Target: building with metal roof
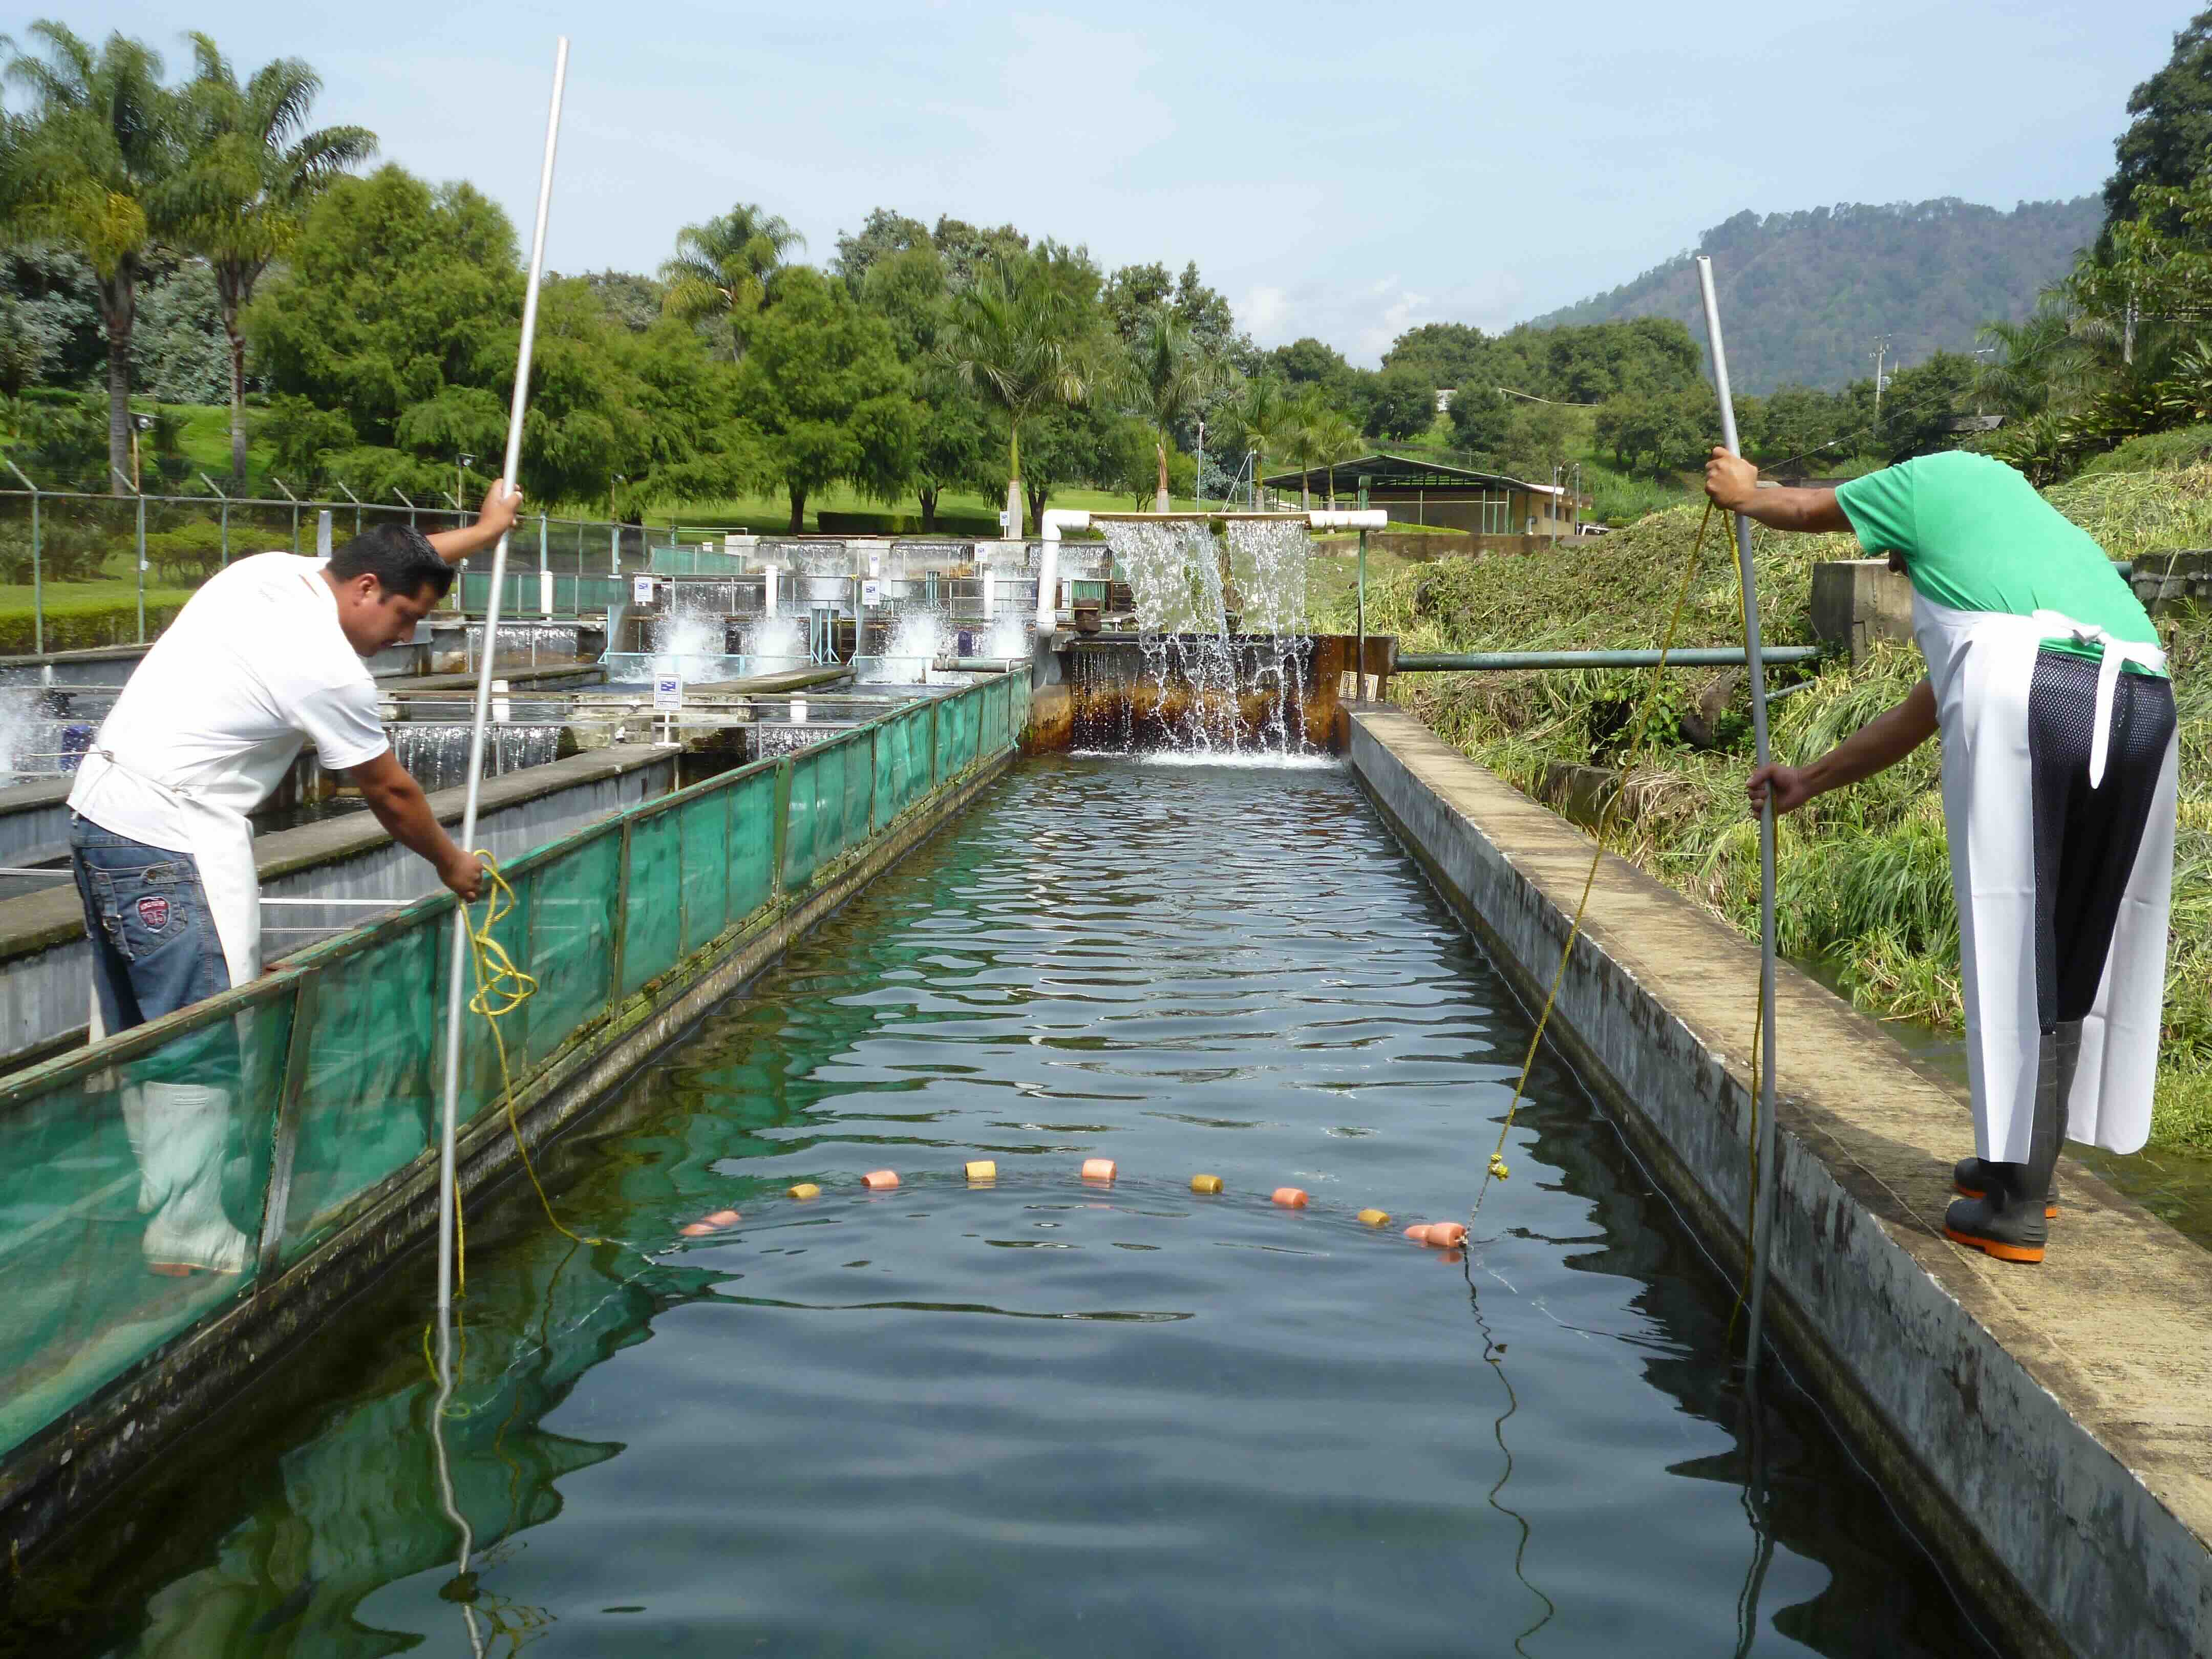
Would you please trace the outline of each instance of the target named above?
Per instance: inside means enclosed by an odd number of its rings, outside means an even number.
[[[1364,489],[1368,506],[1383,507],[1395,521],[1468,531],[1480,535],[1571,536],[1577,533],[1574,503],[1563,489],[1453,465],[1421,456],[1378,452],[1352,460],[1264,476],[1261,485],[1286,497],[1306,495],[1319,501],[1333,494],[1342,499]]]

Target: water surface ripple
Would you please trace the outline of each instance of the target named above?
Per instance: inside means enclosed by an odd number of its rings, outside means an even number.
[[[1025,763],[965,817],[827,924],[550,1159],[564,1219],[632,1244],[574,1247],[546,1227],[526,1188],[471,1224],[463,1411],[447,1424],[459,1498],[484,1552],[459,1587],[433,1479],[421,1345],[424,1275],[413,1270],[343,1317],[254,1409],[252,1433],[165,1494],[106,1592],[105,1651],[150,1656],[468,1654],[470,1618],[489,1652],[917,1656],[1679,1654],[1964,1655],[1982,1650],[1937,1577],[1802,1402],[1769,1402],[1759,1438],[1771,1492],[1760,1525],[1746,1503],[1747,1446],[1726,1342],[1731,1297],[1569,1074],[1540,1063],[1471,1252],[1449,1258],[1353,1219],[1369,1204],[1405,1220],[1465,1216],[1528,1037],[1527,1019],[1338,769]],[[744,1219],[716,1237],[681,1239],[682,1224],[726,1206]],[[903,1172],[897,1192],[863,1194],[856,1177],[882,1165]],[[1084,1157],[1119,1162],[1111,1188],[1075,1179]],[[959,1167],[995,1158],[997,1184],[971,1190]],[[1312,1193],[1304,1213],[1267,1202],[1286,1182]],[[1224,1177],[1220,1199],[1188,1192],[1197,1170]]]

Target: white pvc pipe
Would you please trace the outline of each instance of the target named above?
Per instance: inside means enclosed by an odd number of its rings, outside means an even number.
[[[1048,632],[1057,625],[1059,591],[1058,556],[1062,529],[1089,529],[1092,519],[1089,511],[1080,509],[1048,509],[1041,517],[1042,544],[1039,571],[1036,621],[1040,631]]]
[[[1776,826],[1771,792],[1760,814],[1762,1044],[1757,1143],[1758,1181],[1753,1200],[1752,1267],[1747,1297],[1746,1367],[1755,1387],[1762,1337],[1764,1304],[1771,1258],[1774,1180],[1777,1026]],[[1746,649],[1753,727],[1755,767],[1769,759],[1769,736],[1759,615],[1748,518],[1738,512],[1735,520],[1746,630]],[[1731,454],[1741,453],[1711,259],[1698,255],[1697,264],[1725,447]]]
[[[1328,510],[1312,510],[1306,515],[1310,528],[1316,530],[1331,529],[1378,530],[1385,528],[1388,522],[1387,511],[1383,509],[1358,509]]]
[[[457,1206],[456,1135],[465,972],[469,958],[469,922],[465,906],[456,910],[449,975],[441,1132],[438,1310],[443,1325],[452,1306]],[[518,476],[549,216],[569,43],[566,36],[558,39],[530,264],[502,475],[511,494]],[[495,547],[474,708],[460,845],[468,851],[475,839],[501,602],[509,541],[502,533]]]

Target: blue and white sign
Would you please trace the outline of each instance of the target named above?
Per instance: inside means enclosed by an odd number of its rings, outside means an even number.
[[[680,710],[683,706],[683,682],[680,677],[673,675],[656,676],[653,690],[653,706],[657,711]]]
[[[656,595],[654,579],[648,575],[635,575],[633,580],[633,603],[641,605],[649,605],[654,603]]]

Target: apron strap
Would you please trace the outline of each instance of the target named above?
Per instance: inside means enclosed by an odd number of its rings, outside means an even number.
[[[2101,626],[2077,622],[2055,611],[2038,611],[2034,621],[2069,633],[2075,644],[2101,647],[2094,701],[2088,773],[2091,789],[2101,787],[2108,757],[2110,730],[2118,677],[2126,663],[2134,662],[2154,669],[2164,669],[2166,654],[2156,646],[2116,640]]]

